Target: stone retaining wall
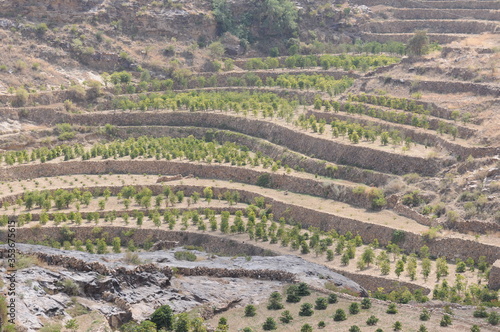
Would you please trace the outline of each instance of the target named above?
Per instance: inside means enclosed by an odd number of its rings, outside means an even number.
[[[385,292],[390,292],[394,290],[398,290],[404,287],[408,288],[411,292],[415,292],[417,290],[421,290],[424,295],[430,294],[431,289],[411,283],[402,281],[392,280],[387,278],[371,275],[350,272],[333,269],[330,269],[352,280],[360,285],[367,290],[371,292],[376,292],[381,286]]]
[[[301,222],[303,227],[313,226],[325,230],[335,229],[342,233],[349,231],[354,234],[359,233],[367,244],[377,239],[385,246],[392,238],[394,228],[374,224],[350,218],[342,217],[319,211],[290,204],[267,197],[267,202],[273,206],[273,212],[276,218],[284,217],[288,220],[292,219]],[[434,240],[427,244],[431,249],[431,254],[435,256],[445,256],[451,259],[460,258],[464,260],[469,256],[477,260],[481,256],[485,256],[492,262],[500,258],[500,251],[498,247],[473,241],[456,238],[443,238]],[[89,165],[93,165],[94,169],[89,168],[84,170],[86,174],[98,173],[108,173],[112,171],[127,174],[137,166],[143,173],[147,168],[147,163],[138,161],[124,162],[108,160],[103,162],[85,162]],[[52,176],[63,170],[65,174],[73,174],[81,171],[80,166],[81,162],[68,162],[56,165],[42,164],[43,168],[33,172],[36,167],[16,166],[11,168],[24,168],[27,173],[23,176],[33,178],[43,176]],[[403,249],[412,252],[418,251],[421,246],[425,244],[424,239],[418,234],[406,232],[406,239],[401,245]],[[238,190],[242,202],[252,202],[255,197],[264,196],[256,193],[244,190]],[[162,170],[171,174],[178,174],[183,172],[182,163],[178,163],[174,171],[170,168]],[[188,186],[176,186],[177,190],[184,190],[188,193],[188,188],[197,188],[190,190],[202,191],[204,187]],[[222,193],[226,191],[236,189],[214,188],[214,194]],[[225,167],[237,171],[229,174],[242,174],[237,172],[238,168]],[[0,178],[4,178],[6,169],[2,169],[0,173],[4,173]],[[157,161],[157,165],[168,165],[163,162]],[[204,165],[191,165],[203,169]],[[12,173],[6,178],[10,178],[17,173]],[[109,169],[107,165],[117,166]],[[219,168],[212,168],[220,170],[225,169],[219,166]],[[200,174],[208,175],[204,171]],[[16,174],[22,175],[22,171]],[[157,191],[161,188],[159,184]]]
[[[76,174],[105,174],[109,173],[126,174],[181,174],[185,176],[192,175],[196,177],[233,181],[255,185],[260,175],[269,174],[271,187],[294,192],[322,197],[348,203],[365,208],[370,208],[371,204],[367,194],[354,194],[351,186],[338,183],[329,183],[319,180],[303,178],[287,174],[268,172],[239,167],[213,164],[198,164],[177,161],[139,160],[108,160],[104,161],[69,161],[57,163],[48,163],[7,167],[0,170],[0,180],[28,179]]]
[[[276,87],[245,87],[241,86],[229,87],[215,87],[199,88],[195,86],[189,87],[191,88],[179,90],[172,90],[172,92],[179,93],[202,92],[219,92],[223,91],[227,92],[244,93],[272,93],[282,98],[289,100],[296,100],[301,104],[310,105],[314,103],[316,96],[321,96],[325,98],[331,97],[325,92],[310,90],[305,90],[291,89]],[[140,100],[140,97],[144,95],[159,94],[170,91],[160,91],[156,92],[147,92],[141,93],[120,95],[120,97],[125,97],[136,102]],[[112,110],[114,107],[112,99],[101,100],[96,109],[100,110]]]
[[[357,79],[362,76],[361,75],[353,73],[340,70],[325,70],[316,68],[310,69],[286,69],[286,71],[280,68],[272,70],[256,70],[241,72],[203,73],[194,74],[194,77],[198,77],[202,76],[208,79],[215,74],[219,80],[217,82],[218,86],[227,86],[227,80],[229,77],[244,78],[248,74],[257,75],[264,83],[267,78],[271,78],[275,79],[281,75],[315,75],[330,76],[337,80],[338,80],[345,76],[350,77]]]
[[[409,38],[413,37],[413,34],[407,33],[379,33],[381,34],[366,32],[361,32],[360,35],[362,40],[366,42],[376,41],[380,43],[396,42],[407,43]],[[426,33],[429,38],[430,42],[435,42],[442,45],[444,44],[448,44],[454,41],[459,40],[464,38],[464,35],[456,34],[448,34]]]
[[[308,116],[313,115],[318,119],[325,119],[328,123],[335,119],[346,121],[355,122],[365,125],[375,125],[386,130],[390,130],[395,128],[401,132],[405,137],[409,137],[414,141],[421,144],[426,144],[443,148],[464,160],[469,156],[472,156],[478,158],[495,155],[500,153],[500,148],[494,147],[470,147],[461,145],[448,140],[440,136],[433,132],[428,131],[424,132],[419,128],[413,128],[406,125],[384,122],[377,119],[372,119],[348,114],[332,113],[313,111],[307,111]]]
[[[395,229],[387,226],[372,223],[351,218],[343,217],[329,213],[287,203],[270,197],[246,190],[238,190],[242,202],[252,202],[255,197],[266,197],[266,204],[272,205],[272,212],[277,220],[282,217],[288,220],[300,223],[306,229],[311,226],[327,231],[335,228],[339,233],[344,234],[348,231],[354,234],[359,234],[363,239],[365,243],[370,243],[376,238],[384,247],[391,240]],[[452,237],[438,238],[427,241],[419,234],[407,231],[403,231],[405,235],[403,241],[399,244],[401,248],[407,252],[417,252],[425,243],[430,249],[431,255],[436,257],[441,256],[445,256],[449,259],[454,259],[459,258],[464,260],[470,257],[476,260],[481,256],[486,256],[487,260],[491,263],[500,258],[500,251],[497,246],[481,243],[481,242]],[[199,192],[203,189],[203,187],[181,185],[174,187],[178,190],[183,190],[188,191],[188,187]],[[218,187],[214,189],[214,195],[233,189]],[[172,240],[174,241],[178,240],[169,238],[157,240]],[[20,231],[28,228],[21,228]]]
[[[424,8],[447,9],[500,9],[500,3],[497,1],[487,1],[489,0],[473,1],[460,0],[452,1],[425,1],[399,0],[356,0],[352,2],[352,4],[361,5],[365,5],[369,7],[379,5],[390,6],[398,8]]]
[[[435,93],[447,94],[462,93],[472,93],[476,95],[487,96],[500,97],[500,88],[495,86],[485,84],[464,82],[446,81],[416,81],[396,79],[389,77],[379,77],[379,80],[385,84],[389,84],[402,85],[416,91],[423,90]]]
[[[156,229],[140,228],[135,228],[120,226],[110,226],[98,225],[102,232],[96,233],[93,232],[94,227],[83,226],[81,227],[70,227],[71,230],[75,232],[75,239],[80,240],[85,243],[86,239],[104,238],[110,241],[115,237],[120,237],[123,243],[133,240],[136,245],[141,246],[146,242],[171,241],[178,242],[180,246],[188,245],[201,246],[208,252],[230,256],[242,255],[257,256],[275,256],[276,253],[248,243],[243,243],[207,234],[186,232],[182,231],[169,231]],[[50,239],[61,240],[60,227],[23,227],[17,229],[17,242],[21,243],[25,243],[29,241],[42,241]],[[0,240],[5,241],[7,233],[5,230],[0,230]],[[133,230],[132,234],[126,233]]]
[[[130,214],[134,212],[143,212],[146,217],[151,211],[156,211],[163,215],[170,208],[162,209],[150,209],[152,210],[144,209],[112,210],[94,211],[98,213],[100,218],[105,218],[110,212],[114,212],[118,217],[126,213],[130,216],[134,216]],[[223,207],[211,207],[209,208],[217,214],[220,214],[224,211],[234,214],[237,210],[238,211],[244,210],[240,207],[231,206]],[[205,208],[195,207],[190,208],[176,208],[181,214],[186,211],[198,211],[199,214],[203,214]],[[31,221],[35,222],[40,220],[40,213],[31,213],[32,218]],[[19,215],[10,215],[7,217],[11,220],[18,221]],[[85,212],[81,212],[82,219],[86,219],[89,212]],[[55,213],[48,213],[50,219],[53,219]],[[186,192],[190,194],[195,191],[193,190]],[[61,211],[60,213],[68,214],[67,212]],[[1,205],[6,200],[2,200],[0,203]],[[91,191],[94,188],[87,188]],[[98,189],[104,189],[103,187]]]
[[[412,209],[411,208],[400,203],[396,203],[393,208],[392,207],[393,211],[401,215],[416,221],[420,224],[425,225],[431,227],[431,226],[435,226],[432,221],[432,219],[425,216]]]
[[[428,9],[420,8],[422,9],[413,8],[411,9],[391,9],[392,14],[395,18],[402,19],[458,19],[456,20],[471,18],[481,20],[487,20],[500,21],[500,12],[486,9],[456,9],[449,11],[438,10],[432,9]]]
[[[208,128],[192,127],[173,127],[149,126],[147,127],[117,127],[117,132],[116,137],[123,139],[147,135],[153,137],[186,137],[191,135],[198,139],[205,139],[207,133],[213,134],[216,141],[222,143],[229,142],[248,147],[250,151],[257,152],[261,152],[265,155],[277,160],[282,160],[282,164],[295,169],[303,169],[305,172],[322,176],[345,180],[357,183],[363,183],[370,186],[382,187],[396,177],[387,174],[343,165],[331,165],[336,167],[335,171],[331,171],[325,167],[330,164],[319,159],[309,157],[289,150],[283,147],[258,138],[225,130],[213,130]]]
[[[109,123],[120,126],[156,126],[160,125],[173,126],[189,126],[206,127],[230,130],[264,139],[276,144],[284,146],[292,150],[332,162],[355,166],[395,174],[417,173],[428,176],[436,174],[442,166],[440,160],[413,156],[407,156],[331,140],[298,131],[279,124],[266,121],[235,116],[219,113],[197,112],[180,112],[158,113],[150,112],[134,113],[122,112],[118,113],[82,114],[76,114],[54,113],[49,115],[45,112],[30,112],[27,116],[28,120],[51,124],[63,122],[75,124],[97,126]]]
[[[220,278],[244,278],[261,279],[291,282],[295,282],[296,280],[295,275],[291,273],[277,270],[271,270],[259,269],[255,270],[237,269],[212,268],[204,267],[187,268],[183,267],[178,267],[174,269],[176,273],[187,276],[208,276]]]
[[[226,277],[233,278],[247,278],[273,280],[288,282],[296,282],[296,275],[284,271],[260,269],[255,270],[200,267],[189,268],[185,267],[177,267],[173,270],[169,267],[160,268],[153,264],[140,265],[132,269],[123,267],[111,269],[101,263],[84,261],[76,258],[63,255],[54,255],[36,252],[35,256],[46,263],[85,272],[94,271],[104,275],[131,275],[142,272],[148,272],[152,273],[158,270],[170,279],[173,273],[188,276],[208,276],[220,278]],[[193,244],[202,246],[211,252],[208,248],[227,248],[226,242],[235,242],[206,234],[145,229],[137,229],[132,238],[136,244],[148,239],[166,238],[180,240],[179,245]],[[381,277],[363,274],[358,274],[330,268],[334,272],[341,274],[359,284],[364,288],[370,291],[375,291],[382,286],[386,291],[390,291],[405,287],[412,291],[419,289],[425,294],[429,293],[430,289],[412,283],[393,280]],[[45,238],[53,238],[54,234],[59,234],[60,228],[49,227],[40,229],[36,232],[32,232],[27,228],[19,229],[19,233],[23,240]],[[269,252],[258,247],[239,242],[228,255],[239,255],[243,253],[249,255],[256,255],[269,254]],[[103,227],[102,234],[107,233],[109,238],[117,236],[124,238],[123,233],[131,229],[126,227]],[[85,240],[83,233],[95,238],[92,234],[92,227],[72,227],[71,230],[76,231],[76,239]],[[202,237],[202,242],[197,238]],[[140,232],[140,236],[135,235]],[[196,240],[192,241],[194,236]]]
[[[488,284],[491,289],[498,290],[500,289],[500,260],[497,260],[493,265],[490,271]]]
[[[369,22],[360,28],[364,31],[368,31],[374,33],[412,33],[416,30],[421,30],[425,29],[432,33],[443,33],[466,34],[479,34],[485,32],[494,32],[498,25],[492,22],[457,20],[396,20],[376,22]]]
[[[455,126],[458,130],[458,137],[465,138],[469,138],[477,134],[477,130],[458,124],[460,123],[453,122],[443,121],[439,119],[426,117],[429,123],[429,129],[434,130],[438,130],[440,122]],[[366,109],[371,109],[369,108],[384,110],[393,110],[382,106],[374,105],[368,103],[352,102],[355,104],[362,105]],[[405,125],[410,125],[412,115],[418,116],[418,114],[406,111],[398,111],[399,113],[403,113],[407,115],[408,119]],[[342,103],[340,108],[342,112],[347,112],[345,108],[345,103]],[[440,112],[431,111],[431,115],[431,116],[435,116],[432,113],[440,113]],[[396,125],[403,125],[400,123],[386,122],[388,123],[392,123]],[[416,104],[427,105],[431,103],[418,103]],[[449,117],[445,119],[450,120]],[[434,106],[429,106],[432,107],[434,110]],[[452,112],[448,112],[449,114]]]

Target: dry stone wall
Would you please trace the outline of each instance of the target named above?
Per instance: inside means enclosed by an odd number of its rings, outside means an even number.
[[[249,72],[228,72],[218,73],[217,76],[218,82],[217,80],[218,85],[223,86],[227,86],[227,78],[245,78],[246,75],[251,73],[253,77],[254,76],[258,76],[264,83],[267,78],[271,78],[276,79],[280,75],[315,75],[330,76],[338,80],[345,76],[350,77],[357,79],[357,78],[362,77],[358,74],[357,74],[339,70],[330,70],[308,69],[300,69],[290,70],[284,71],[280,69],[273,70],[257,70]],[[215,73],[201,73],[195,76],[202,76],[206,78],[210,78]]]
[[[485,84],[448,81],[417,81],[419,82],[398,79],[394,79],[390,77],[379,77],[379,79],[386,84],[390,84],[403,85],[414,90],[421,90],[430,91],[436,93],[446,94],[463,93],[472,93],[476,95],[487,96],[500,97],[500,88],[495,86]]]
[[[327,93],[319,91],[309,91],[293,89],[289,89],[276,87],[245,87],[241,86],[231,87],[214,87],[200,88],[197,80],[193,79],[188,83],[188,89],[178,90],[172,90],[177,93],[202,92],[222,92],[220,91],[243,93],[272,93],[277,95],[282,98],[289,100],[296,100],[302,104],[312,104],[317,96],[322,96],[325,98],[330,98]],[[107,99],[100,102],[96,109],[101,110],[108,110],[113,109],[114,106],[112,100]],[[156,93],[154,92],[150,92],[148,93],[127,95],[127,98],[136,102],[140,100],[140,95],[148,95]],[[108,92],[112,93],[111,88]]]
[[[421,105],[428,111],[429,111],[431,116],[432,116],[449,120],[452,120],[452,110],[439,106],[432,102],[429,102],[418,100],[406,98],[407,101],[415,103],[417,105]],[[412,64],[416,62],[421,62],[426,60],[419,58],[406,57],[402,60],[400,64]],[[378,95],[368,94],[370,93],[365,93],[366,96],[371,97],[379,97]],[[443,53],[446,48],[450,50],[447,52],[452,52],[453,49],[443,47]]]
[[[82,114],[78,115],[59,113],[46,119],[45,112],[30,112],[27,116],[28,120],[51,124],[62,122],[85,125],[100,126],[108,123],[120,126],[188,126],[207,127],[234,131],[264,139],[276,144],[284,146],[292,150],[332,162],[365,168],[387,173],[404,174],[413,172],[428,176],[436,174],[442,166],[440,160],[421,157],[407,156],[331,140],[296,131],[284,126],[266,121],[216,113],[184,112],[155,113],[151,112],[141,113],[126,113]]]
[[[500,288],[500,260],[497,260],[493,265],[489,274],[489,279],[488,284],[491,289],[499,290]]]
[[[210,209],[217,214],[221,214],[224,210],[232,214],[243,209],[241,207],[229,206],[225,207],[211,207]],[[111,212],[116,213],[117,216],[123,215],[125,213],[131,214],[131,210],[114,210],[112,211],[107,210],[103,211],[96,211],[93,213],[99,213],[99,218],[105,218],[107,214]],[[196,211],[200,214],[204,213],[204,208],[198,208],[194,207],[192,208],[176,208],[181,213],[188,211]],[[40,213],[31,213],[32,218],[31,221],[35,222],[40,220]],[[147,216],[151,210],[145,209],[135,209],[132,211],[142,212]],[[9,220],[19,221],[19,216],[17,215],[8,216]],[[102,187],[101,188],[86,188],[92,191],[93,189],[97,189],[101,193],[106,188]],[[167,209],[155,209],[154,211],[164,214]],[[82,219],[86,219],[86,218],[89,212],[81,212]],[[54,214],[48,213],[50,219],[54,219]],[[192,194],[193,190],[188,190],[185,194]],[[0,202],[3,206],[5,199]],[[152,189],[159,189],[157,187]]]
[[[408,39],[411,38],[412,34],[388,33],[379,33],[381,34],[366,32],[361,32],[360,35],[362,40],[366,42],[376,41],[380,43],[399,42],[403,43],[407,43]],[[459,39],[463,39],[463,35],[457,34],[446,34],[428,33],[427,35],[431,42],[435,42],[439,44],[448,44]]]
[[[180,174],[184,176],[192,175],[196,177],[218,179],[250,184],[256,184],[259,177],[265,174],[270,174],[270,187],[300,193],[323,197],[352,204],[358,206],[368,208],[372,205],[367,194],[354,194],[351,186],[335,183],[327,183],[323,181],[298,177],[292,175],[267,172],[233,166],[206,164],[197,164],[185,162],[170,161],[118,160],[107,160],[105,161],[69,161],[58,163],[48,163],[33,165],[24,165],[9,167],[0,170],[0,179],[6,180],[15,179],[31,179],[35,178],[75,174],[105,174],[110,173],[129,174]]]
[[[88,261],[62,254],[58,255],[42,252],[33,253],[37,258],[50,265],[59,266],[79,271],[86,272],[94,271],[102,275],[114,276],[122,280],[138,277],[144,272],[150,273],[161,272],[167,279],[162,282],[169,286],[169,281],[174,273],[187,276],[207,276],[221,278],[246,278],[272,280],[288,282],[296,282],[298,278],[292,273],[278,270],[258,269],[253,270],[241,269],[232,269],[201,267],[177,267],[173,270],[169,267],[162,267],[152,264],[140,265],[134,268],[121,267],[114,269],[110,268],[103,264],[95,261]],[[123,234],[131,229],[124,227],[103,227],[99,234],[93,234],[92,227],[72,227],[71,230],[75,231],[77,239],[84,240],[86,235],[93,237],[102,237],[111,238],[117,236],[128,239],[133,239],[137,244],[154,238],[167,238],[185,241],[167,241],[181,245],[191,244],[202,246],[210,252],[209,248],[216,249],[224,248],[228,249],[227,242],[235,248],[223,253],[230,255],[270,255],[269,251],[243,243],[236,244],[232,241],[205,234],[145,229],[137,229],[132,236],[126,238]],[[410,283],[397,281],[375,276],[353,273],[329,268],[334,272],[341,274],[361,285],[367,290],[375,291],[382,286],[386,291],[390,291],[406,287],[412,291],[419,289],[425,294],[429,293],[431,289]],[[55,234],[59,234],[60,228],[46,227],[35,232],[31,229],[20,229],[19,233],[23,241],[30,239],[53,238]],[[1,248],[0,253],[4,253]]]
[[[446,33],[479,34],[485,32],[494,32],[497,27],[497,24],[491,22],[456,20],[427,20],[406,20],[392,21],[370,22],[361,28],[373,33],[412,33],[416,30],[420,30],[425,29],[432,33]]]
[[[267,204],[272,205],[272,212],[277,220],[282,217],[300,223],[303,228],[316,227],[324,231],[334,229],[343,234],[349,231],[354,234],[359,234],[363,239],[365,243],[370,243],[376,239],[383,245],[387,245],[392,240],[394,229],[390,227],[336,215],[329,213],[287,203],[283,201],[245,190],[238,190],[242,202],[252,202],[254,198],[264,196]],[[404,238],[398,245],[407,252],[418,252],[423,245],[429,246],[431,255],[437,257],[444,256],[451,260],[459,258],[464,260],[470,257],[476,260],[483,255],[491,263],[500,258],[500,251],[497,246],[487,244],[475,241],[454,237],[438,238],[427,241],[419,234],[403,230]],[[175,186],[175,190],[183,190],[188,193],[193,190],[200,192],[204,187],[180,185]],[[233,189],[217,187],[214,190],[214,195]],[[154,238],[150,240],[166,240],[184,242],[179,238]],[[32,230],[27,228],[22,228],[18,231]],[[199,239],[198,245],[202,245],[203,241]],[[0,239],[6,237],[5,232]],[[32,231],[38,231],[35,227]],[[146,232],[148,230],[137,230]],[[136,240],[140,241],[141,236]]]
[[[230,142],[248,147],[250,151],[259,152],[274,159],[281,159],[283,164],[295,169],[303,169],[307,172],[313,174],[356,182],[378,187],[382,186],[396,177],[388,174],[341,165],[335,165],[336,169],[333,172],[325,167],[329,164],[324,161],[314,158],[307,157],[303,155],[289,150],[281,146],[250,136],[225,130],[214,130],[206,128],[192,127],[164,127],[151,126],[147,127],[121,127],[117,128],[117,137],[123,139],[142,136],[162,137],[166,136],[175,137],[185,137],[192,135],[199,139],[204,139],[208,133],[214,135],[214,139],[219,142]]]
[[[237,269],[210,268],[206,267],[198,267],[192,268],[178,267],[175,272],[187,276],[209,276],[219,278],[246,278],[259,279],[274,280],[281,281],[292,282],[296,281],[295,275],[291,273],[282,271],[274,270],[259,269],[255,270]]]
[[[457,19],[472,18],[482,20],[493,20],[500,21],[500,12],[484,9],[478,9],[474,10],[468,9],[456,9],[452,11],[446,11],[430,9],[421,9],[414,8],[410,9],[392,9],[391,11],[393,16],[398,19]]]
[[[163,167],[154,169],[151,174],[163,173],[168,174],[186,173],[217,178],[220,174],[205,172],[210,169],[214,172],[224,172],[224,178],[228,177],[238,179],[241,174],[241,169],[228,167],[211,167],[204,165],[193,165],[189,172],[184,169],[185,164],[159,161],[152,162],[136,161],[121,161],[109,160],[102,162],[85,162],[86,168],[82,169],[82,162],[70,162],[55,164],[42,164],[38,167],[17,166],[7,169],[0,170],[0,179],[25,178],[30,178],[68,174],[77,174],[82,171],[87,174],[106,173],[113,172],[126,174],[130,172],[141,173],[148,172],[154,165]],[[277,218],[284,217],[301,223],[303,227],[314,226],[326,231],[333,228],[342,233],[349,231],[362,236],[365,242],[369,243],[375,239],[379,240],[381,244],[385,245],[391,240],[394,229],[386,226],[373,224],[350,218],[341,217],[324,212],[294,205],[278,200],[266,197],[268,203],[273,206],[272,211]],[[496,246],[484,244],[479,242],[450,237],[434,240],[426,243],[420,234],[405,232],[405,241],[399,245],[408,252],[415,252],[425,244],[429,246],[433,256],[445,256],[450,259],[459,258],[465,260],[468,256],[477,259],[484,254],[490,262],[500,259],[500,251]],[[238,189],[242,202],[252,202],[255,197],[264,196],[257,193]],[[204,188],[193,186],[176,186],[177,190],[184,190],[189,193],[188,188],[201,192]],[[233,189],[219,187],[214,189],[214,195]],[[323,190],[323,188],[314,187],[318,190]],[[158,193],[162,185],[158,185]],[[286,179],[284,174],[280,179]],[[18,168],[17,172],[11,171]]]
[[[104,238],[110,241],[115,237],[120,237],[123,243],[133,240],[135,244],[140,246],[147,242],[172,241],[179,243],[180,246],[187,245],[201,246],[208,252],[231,256],[241,255],[258,256],[276,256],[274,252],[260,248],[249,243],[240,243],[235,241],[214,236],[207,234],[178,231],[168,231],[155,229],[139,228],[134,228],[119,226],[100,226],[101,231],[96,233],[93,227],[70,227],[71,230],[75,232],[75,239],[84,241],[87,239]],[[26,228],[17,228],[17,240],[19,243],[31,241],[43,241],[53,239],[58,240],[62,240],[60,231],[61,227],[38,227]],[[5,242],[7,234],[4,230],[0,230],[0,240]]]
[[[372,119],[356,117],[346,114],[320,112],[316,111],[308,111],[308,115],[313,115],[318,119],[325,119],[328,123],[335,119],[346,121],[357,122],[361,124],[368,125],[375,124],[379,127],[389,130],[396,128],[406,137],[410,137],[414,141],[421,144],[435,145],[447,150],[463,159],[467,158],[470,155],[477,158],[494,155],[500,153],[500,148],[492,147],[470,147],[461,145],[448,140],[432,132],[425,132],[419,129],[399,124],[388,123]],[[463,133],[467,135],[471,133]]]
[[[444,1],[440,0],[436,1],[423,1],[401,0],[355,0],[352,4],[361,5],[365,5],[369,7],[379,5],[390,6],[398,8],[425,8],[448,9],[500,9],[500,3],[497,1],[481,0],[483,1],[468,1],[464,0],[448,1]]]
[[[333,271],[343,275],[344,276],[363,286],[366,289],[372,292],[379,290],[379,288],[383,288],[385,292],[390,292],[394,290],[399,290],[403,287],[405,287],[412,292],[414,292],[417,290],[421,290],[424,295],[428,295],[431,291],[429,288],[420,286],[412,283],[401,281],[392,280],[387,278],[364,274],[354,273],[332,269]]]

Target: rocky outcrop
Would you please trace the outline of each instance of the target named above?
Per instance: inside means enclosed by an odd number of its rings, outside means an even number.
[[[284,283],[303,281],[319,287],[328,281],[357,293],[366,294],[365,290],[354,282],[319,265],[308,262],[293,256],[237,258],[233,257],[224,257],[216,258],[211,254],[195,252],[204,259],[194,262],[180,261],[174,258],[173,252],[143,252],[137,254],[137,259],[155,262],[136,266],[129,265],[122,254],[95,255],[76,251],[66,251],[40,246],[25,245],[18,243],[17,248],[21,254],[36,256],[39,261],[50,265],[50,269],[40,266],[33,266],[17,271],[17,286],[24,296],[16,301],[19,309],[18,321],[27,328],[38,329],[42,327],[42,322],[56,315],[67,316],[75,302],[81,302],[85,308],[100,311],[107,319],[110,326],[115,329],[131,319],[144,320],[160,305],[169,304],[175,312],[183,312],[201,305],[210,306],[212,313],[223,311],[239,303],[247,304],[264,301],[272,291],[281,289]],[[0,245],[0,254],[5,253],[9,247]],[[91,267],[100,271],[88,271]],[[183,278],[175,278],[181,274]]]

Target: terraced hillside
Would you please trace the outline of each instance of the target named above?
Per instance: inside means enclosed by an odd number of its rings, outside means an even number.
[[[241,2],[209,1],[190,2],[156,1],[15,2],[3,0],[0,20],[3,58],[0,62],[0,165],[0,253],[7,258],[2,268],[0,319],[6,332],[15,326],[44,331],[158,330],[193,331],[261,331],[360,330],[447,331],[450,327],[460,331],[495,331],[499,320],[500,256],[500,113],[498,1],[357,1],[333,4],[326,2],[252,2],[243,20]],[[423,34],[435,43],[415,56],[410,39]],[[15,302],[14,316],[9,316],[9,301]],[[262,14],[263,7],[275,16]]]
[[[355,2],[369,6],[379,18],[369,22],[361,27],[364,33],[364,38],[371,40],[386,41],[390,40],[407,41],[415,30],[427,30],[432,40],[439,43],[446,43],[485,33],[496,34],[499,30],[498,20],[500,7],[497,1],[375,1],[369,0]]]

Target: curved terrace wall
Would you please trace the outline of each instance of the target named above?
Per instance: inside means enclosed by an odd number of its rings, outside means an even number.
[[[379,80],[386,84],[390,84],[403,85],[414,90],[424,90],[443,94],[466,93],[472,93],[476,95],[490,95],[496,97],[500,97],[500,89],[499,87],[476,83],[457,82],[447,81],[431,81],[427,80],[417,81],[394,79],[390,77],[379,77]]]
[[[492,22],[479,21],[451,20],[445,20],[441,19],[435,20],[428,19],[424,20],[391,20],[379,22],[369,22],[360,28],[375,33],[412,33],[416,30],[427,30],[432,33],[443,33],[466,34],[479,34],[485,32],[494,32],[498,25]]]
[[[220,113],[184,112],[152,113],[154,112],[132,113],[123,112],[117,113],[69,114],[58,112],[31,112],[25,117],[29,120],[50,124],[65,122],[75,124],[96,126],[103,125],[108,123],[121,126],[155,126],[159,125],[174,126],[189,126],[206,127],[230,130],[265,139],[273,143],[284,146],[292,150],[332,162],[360,167],[395,174],[417,173],[428,176],[436,174],[440,170],[441,160],[412,156],[406,156],[326,139],[297,131],[284,126],[266,121],[235,116]]]
[[[381,245],[387,245],[391,241],[395,229],[390,227],[350,218],[344,217],[302,206],[298,206],[249,190],[226,188],[220,186],[213,188],[215,196],[229,190],[238,191],[241,201],[249,203],[253,202],[256,197],[265,197],[266,203],[272,205],[272,212],[277,220],[282,217],[288,220],[293,220],[300,223],[303,228],[316,227],[324,231],[334,229],[343,234],[349,231],[354,234],[359,234],[363,239],[365,243],[370,243],[377,238]],[[424,244],[428,246],[432,256],[445,256],[449,259],[459,258],[464,260],[471,256],[476,260],[483,255],[491,263],[500,258],[500,250],[496,246],[459,238],[446,237],[427,241],[419,234],[404,230],[404,240],[397,244],[407,252],[417,252]],[[184,190],[187,195],[194,191],[201,192],[204,187],[187,185],[170,185],[177,190]],[[155,192],[160,192],[163,185],[147,186]]]
[[[380,43],[397,42],[405,43],[409,41],[407,40],[412,37],[414,33],[381,33],[361,32],[360,35],[362,40],[366,42],[375,41]],[[445,34],[431,33],[427,33],[428,38],[432,42],[436,42],[440,44],[447,44],[457,40],[464,39],[468,35],[454,34]]]
[[[130,232],[130,227],[102,227],[102,234],[107,234],[108,238],[120,237],[123,241],[133,239],[136,244],[142,244],[146,241],[173,241],[178,242],[179,246],[186,245],[203,246],[207,251],[232,256],[239,255],[262,256],[274,254],[255,245],[235,241],[207,234],[147,229],[138,229],[130,236],[126,237],[123,233]],[[295,282],[296,278],[294,274],[278,270],[265,270],[229,269],[198,267],[192,268],[176,267],[174,273],[189,276],[205,276],[260,279],[277,280],[288,282]],[[130,274],[141,270],[153,271],[158,268],[153,264],[139,266],[131,270],[121,268],[116,271],[112,271],[102,264],[96,262],[91,263],[61,255],[34,254],[40,259],[52,265],[56,265],[74,269],[87,271],[90,266],[93,270],[106,275],[118,273]],[[343,275],[371,291],[375,291],[381,286],[388,292],[405,286],[412,291],[419,289],[428,294],[431,290],[413,283],[397,281],[382,277],[363,274],[358,274],[329,268],[333,271]],[[25,228],[19,229],[19,234],[23,242],[42,239],[53,239],[55,234],[60,235],[60,228],[54,227],[45,227],[35,231]],[[72,227],[71,230],[75,232],[75,239],[84,240],[97,237],[92,232],[93,227]],[[166,267],[161,270],[169,278],[172,274],[172,270]],[[63,238],[56,238],[57,241]]]
[[[463,0],[451,1],[423,1],[401,0],[356,0],[351,3],[358,5],[374,6],[378,5],[382,5],[395,7],[400,8],[426,8],[447,9],[451,8],[464,9],[500,9],[500,3],[497,1],[490,1],[486,0],[476,1],[467,1]]]
[[[92,233],[93,227],[70,227],[71,231],[75,231],[75,239],[85,241],[85,240],[103,236],[107,239],[111,239],[115,237],[119,237],[123,240],[134,240],[135,245],[142,245],[148,241],[154,242],[163,241],[173,241],[178,242],[180,246],[188,245],[201,246],[208,252],[217,253],[229,256],[242,255],[258,256],[277,255],[273,252],[248,243],[240,243],[236,241],[207,234],[179,231],[171,231],[143,228],[135,228],[130,236],[125,236],[124,233],[130,234],[131,227],[115,226],[108,226],[98,225],[103,231],[97,235]],[[34,227],[30,228],[25,227],[17,229],[17,242],[40,241],[55,239],[61,240],[60,227]],[[0,230],[0,239],[6,239],[7,232],[4,230]]]
[[[47,163],[6,167],[0,170],[0,180],[25,179],[31,179],[35,178],[77,174],[105,174],[109,173],[128,174],[180,174],[184,176],[192,175],[196,177],[216,179],[250,184],[254,185],[257,181],[258,177],[264,174],[269,174],[271,187],[294,192],[327,198],[339,201],[353,203],[362,207],[369,208],[371,204],[367,196],[354,194],[351,187],[336,183],[326,184],[322,181],[298,177],[291,175],[268,172],[234,166],[211,164],[197,164],[186,162],[154,160],[107,160],[103,161],[69,161],[57,163]]]
[[[410,9],[392,9],[391,12],[394,17],[400,19],[409,19],[413,20],[424,19],[466,19],[470,18],[482,20],[487,20],[500,21],[500,11],[497,11],[485,9],[456,9],[444,11],[442,10],[429,9],[419,8],[421,9],[414,8]]]
[[[216,141],[222,143],[229,142],[248,147],[250,151],[261,152],[265,155],[277,160],[282,160],[282,165],[287,165],[292,168],[300,168],[309,173],[329,177],[380,187],[396,177],[387,174],[343,165],[334,165],[338,168],[333,173],[326,168],[327,163],[319,159],[309,157],[289,150],[283,147],[264,140],[246,135],[225,130],[213,130],[208,128],[194,127],[171,127],[150,126],[146,127],[117,127],[117,132],[116,137],[124,139],[131,137],[137,137],[146,135],[153,137],[186,137],[191,135],[199,139],[204,139],[207,133],[213,134]]]
[[[494,155],[500,153],[500,148],[491,147],[469,147],[458,144],[448,140],[440,136],[433,132],[423,132],[421,128],[412,127],[395,123],[386,122],[373,118],[362,117],[354,115],[334,113],[330,113],[315,111],[308,111],[307,115],[313,115],[318,119],[324,119],[328,122],[330,122],[334,119],[353,122],[357,122],[366,125],[375,125],[388,130],[396,128],[398,130],[406,137],[410,137],[415,142],[422,144],[427,144],[431,146],[439,146],[464,159],[470,155],[477,158]]]

